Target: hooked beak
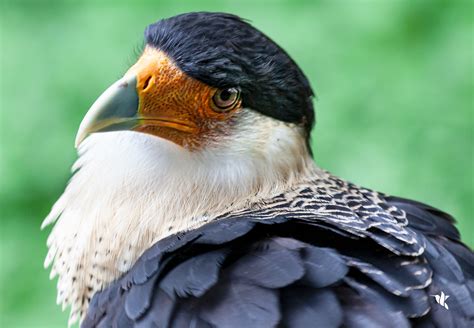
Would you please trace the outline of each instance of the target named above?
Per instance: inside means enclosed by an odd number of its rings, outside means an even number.
[[[139,104],[139,97],[136,89],[137,79],[135,75],[131,75],[123,78],[117,81],[108,88],[93,104],[82,121],[75,139],[75,147],[77,148],[86,137],[92,133],[101,132],[123,130],[130,130],[139,124],[140,118],[138,114]]]

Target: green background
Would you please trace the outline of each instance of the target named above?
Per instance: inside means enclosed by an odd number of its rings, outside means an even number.
[[[76,156],[73,145],[75,133],[83,115],[95,99],[107,86],[120,77],[134,61],[141,44],[144,27],[158,19],[189,11],[203,10],[232,12],[250,20],[288,51],[309,77],[318,96],[315,102],[318,122],[313,137],[316,161],[323,167],[344,178],[374,189],[426,202],[451,213],[457,218],[464,240],[474,246],[473,187],[473,9],[469,2],[436,1],[219,1],[156,1],[125,1],[2,2],[0,13],[1,29],[0,95],[1,99],[0,189],[1,226],[0,255],[0,327],[65,327],[67,314],[55,305],[55,281],[48,281],[48,272],[41,267],[46,251],[45,243],[49,230],[39,231],[40,223],[62,191],[69,177],[69,169]]]

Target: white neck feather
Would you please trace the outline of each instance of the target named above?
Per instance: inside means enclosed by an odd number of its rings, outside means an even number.
[[[297,127],[259,116],[252,124],[241,124],[242,128],[228,138],[201,151],[191,152],[163,139],[135,132],[114,132],[91,135],[79,148],[80,156],[73,168],[76,173],[44,222],[43,226],[57,221],[48,239],[49,252],[45,262],[45,267],[53,263],[51,277],[58,275],[58,303],[72,306],[70,324],[82,317],[93,294],[127,271],[144,251],[157,241],[169,235],[197,227],[225,212],[244,207],[281,192],[319,172],[308,154],[302,133]]]

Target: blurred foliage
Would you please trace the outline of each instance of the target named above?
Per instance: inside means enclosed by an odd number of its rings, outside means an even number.
[[[45,241],[49,231],[39,231],[40,223],[64,188],[69,176],[69,169],[76,156],[73,146],[75,132],[83,115],[100,92],[119,77],[136,58],[135,49],[141,47],[143,28],[158,19],[184,12],[202,10],[232,12],[250,20],[287,50],[309,77],[318,96],[316,103],[318,123],[313,135],[316,161],[323,167],[344,178],[374,189],[426,202],[453,214],[466,242],[474,246],[473,187],[473,10],[471,2],[443,1],[239,1],[66,1],[58,3],[45,2],[3,1],[0,9],[1,35],[0,95],[1,99],[0,190],[1,214],[0,327],[64,327],[67,315],[55,305],[55,281],[48,281],[48,272],[41,267],[46,251]]]

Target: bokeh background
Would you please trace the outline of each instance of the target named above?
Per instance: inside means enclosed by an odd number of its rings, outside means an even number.
[[[323,167],[342,177],[371,188],[429,203],[453,214],[466,242],[474,247],[473,184],[473,92],[474,88],[473,53],[473,8],[469,1],[260,1],[95,1],[31,2],[3,0],[1,5],[0,94],[1,103],[0,186],[1,232],[0,247],[0,327],[65,327],[67,314],[55,305],[55,281],[48,281],[48,273],[42,266],[46,250],[45,243],[49,230],[39,231],[40,223],[64,188],[70,174],[69,168],[76,157],[73,143],[76,130],[85,112],[100,93],[123,74],[134,61],[141,46],[144,26],[158,19],[184,12],[202,10],[232,12],[250,20],[287,50],[308,75],[318,96],[315,101],[318,121],[313,137],[316,161]]]

